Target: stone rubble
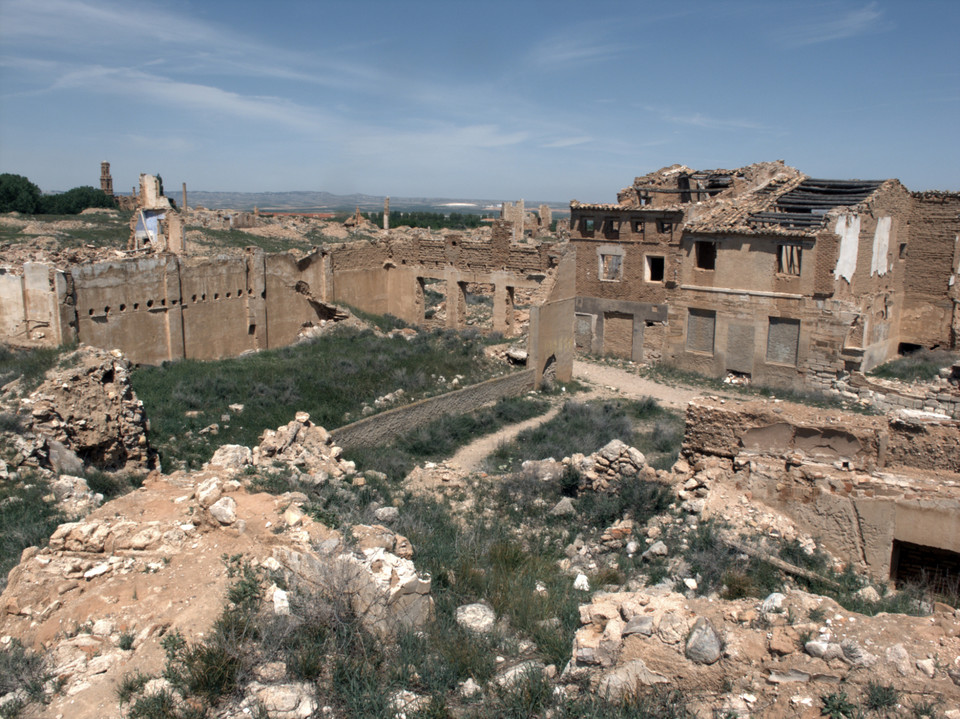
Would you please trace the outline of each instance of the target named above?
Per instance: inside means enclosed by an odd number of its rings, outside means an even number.
[[[27,396],[19,398],[18,414],[25,419],[26,431],[35,435],[37,444],[28,456],[36,457],[42,466],[52,466],[58,448],[51,449],[55,442],[86,463],[100,469],[140,471],[153,468],[155,460],[147,439],[148,424],[141,401],[136,397],[129,380],[130,364],[118,350],[108,351],[85,346],[61,358],[58,367],[48,373],[44,382]],[[68,468],[76,472],[75,464]]]

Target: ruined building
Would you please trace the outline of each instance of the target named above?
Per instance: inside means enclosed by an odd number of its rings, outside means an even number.
[[[114,261],[78,264],[65,269],[41,262],[25,262],[21,268],[0,268],[0,338],[9,342],[54,345],[78,341],[98,347],[122,349],[132,361],[152,364],[184,358],[213,359],[294,343],[303,331],[336,315],[334,304],[346,304],[368,312],[394,315],[413,324],[425,324],[425,286],[444,295],[446,328],[465,328],[468,295],[480,291],[493,297],[491,330],[513,336],[518,321],[514,298],[519,292],[529,306],[528,353],[538,386],[545,371],[564,381],[572,375],[575,258],[569,244],[512,244],[510,223],[496,221],[488,239],[469,239],[455,233],[439,239],[417,236],[325,246],[304,257],[249,248],[241,255],[200,257],[178,254],[182,245],[182,220],[151,175],[143,175],[130,256]]]
[[[954,280],[960,260],[956,239],[960,230],[960,194],[934,192],[911,193],[897,180],[831,180],[811,178],[779,161],[729,170],[694,171],[678,164],[638,178],[618,195],[617,204],[571,204],[571,242],[577,247],[576,342],[582,350],[646,361],[664,361],[714,377],[736,372],[768,384],[827,386],[840,370],[869,369],[896,356],[899,351],[919,347],[956,347],[960,320],[958,292]]]
[[[140,185],[135,212],[132,222],[132,231],[128,249],[132,250],[149,249],[158,252],[180,253],[183,249],[184,221],[171,200],[164,195],[161,181],[157,176],[140,174]]]

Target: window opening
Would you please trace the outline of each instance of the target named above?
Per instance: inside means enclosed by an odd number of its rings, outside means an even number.
[[[606,281],[619,281],[622,276],[622,256],[613,254],[602,254],[600,257],[600,279]]]
[[[801,261],[802,251],[801,247],[794,245],[779,245],[777,257],[777,273],[792,276],[800,276],[801,272]]]
[[[648,256],[646,258],[646,281],[651,282],[663,282],[665,270],[665,258],[660,256]]]
[[[695,257],[696,267],[705,270],[715,270],[717,249],[716,248],[716,243],[709,241],[695,241]]]

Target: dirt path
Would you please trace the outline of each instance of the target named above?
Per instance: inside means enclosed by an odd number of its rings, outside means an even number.
[[[631,371],[592,362],[576,360],[574,364],[574,378],[583,383],[591,385],[590,391],[575,396],[577,400],[583,401],[604,397],[624,397],[632,399],[651,397],[670,409],[683,409],[692,398],[709,393],[703,389],[687,386],[670,386],[639,376]],[[484,460],[502,443],[510,442],[524,430],[539,426],[555,417],[565,400],[561,397],[545,414],[502,428],[496,432],[479,438],[471,443],[460,448],[445,464],[466,472],[472,472],[480,469]]]

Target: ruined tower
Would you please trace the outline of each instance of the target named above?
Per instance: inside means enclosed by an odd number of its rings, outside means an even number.
[[[388,195],[384,202],[383,227],[384,230],[390,230],[389,222],[390,204],[390,199]]]
[[[110,171],[110,163],[105,161],[101,163],[100,188],[104,193],[112,197],[114,193],[113,190],[112,177]]]

